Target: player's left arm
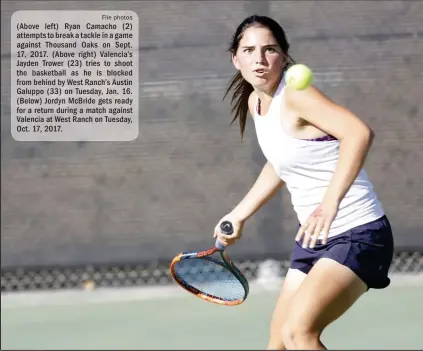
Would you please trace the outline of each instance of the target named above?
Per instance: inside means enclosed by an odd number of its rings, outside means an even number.
[[[328,98],[314,86],[302,91],[295,90],[287,87],[286,100],[288,104],[299,116],[312,125],[329,134],[337,138],[340,142],[340,154],[336,169],[332,178],[329,186],[325,195],[325,201],[340,203],[359,173],[364,163],[374,137],[373,131],[359,118],[349,110],[337,104]]]

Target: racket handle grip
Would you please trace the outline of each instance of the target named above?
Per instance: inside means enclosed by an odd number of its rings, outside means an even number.
[[[221,223],[220,228],[221,232],[227,235],[231,235],[233,232],[234,231],[232,223],[228,221],[225,221]]]
[[[230,235],[233,233],[233,227],[232,223],[228,221],[221,222],[220,229],[223,234]],[[220,249],[218,250],[224,250],[226,246],[217,239],[215,243],[216,248]]]

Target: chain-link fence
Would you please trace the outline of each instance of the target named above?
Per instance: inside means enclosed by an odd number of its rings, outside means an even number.
[[[372,126],[376,133],[376,140],[365,166],[394,228],[397,253],[393,270],[401,272],[421,272],[423,205],[423,159],[421,90],[423,53],[421,23],[422,1],[363,2],[303,1],[264,1],[194,2],[189,1],[119,2],[119,9],[129,9],[138,13],[140,26],[140,134],[136,141],[124,143],[79,142],[55,143],[15,142],[10,132],[10,15],[19,9],[116,9],[116,2],[14,2],[2,1],[1,110],[2,185],[1,232],[2,290],[68,287],[83,285],[85,281],[93,281],[98,285],[117,285],[168,282],[167,263],[177,252],[209,248],[215,223],[240,200],[252,185],[264,161],[256,141],[252,124],[248,124],[245,139],[241,143],[237,126],[230,127],[229,102],[222,103],[224,88],[234,72],[226,49],[233,31],[242,19],[254,13],[271,15],[286,29],[294,60],[309,64],[315,73],[315,84],[334,100],[350,108]],[[297,224],[288,193],[283,191],[250,220],[242,242],[231,250],[243,270],[253,275],[268,258],[285,259],[289,253]]]
[[[111,287],[130,287],[135,286],[166,285],[172,282],[167,263],[160,263],[141,265],[135,265],[89,266],[75,268],[53,269],[20,269],[13,271],[3,271],[1,279],[1,291],[9,291],[60,289],[85,289],[90,290],[94,288]],[[255,280],[268,275],[272,278],[283,277],[289,268],[289,261],[261,260],[233,261],[248,280]],[[413,252],[415,253],[396,253],[390,270],[391,274],[413,274],[423,272],[423,253]]]

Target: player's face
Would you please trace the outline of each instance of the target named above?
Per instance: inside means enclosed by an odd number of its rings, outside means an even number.
[[[233,63],[236,69],[240,70],[242,75],[253,87],[266,90],[273,86],[280,77],[282,71],[286,63],[285,55],[270,30],[264,27],[256,27],[254,26],[247,29],[244,33],[236,53],[233,56]]]

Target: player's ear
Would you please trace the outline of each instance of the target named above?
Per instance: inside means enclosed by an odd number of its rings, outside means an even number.
[[[236,56],[237,55],[232,54],[232,60],[234,67],[238,70],[240,70],[240,68],[238,60]]]

